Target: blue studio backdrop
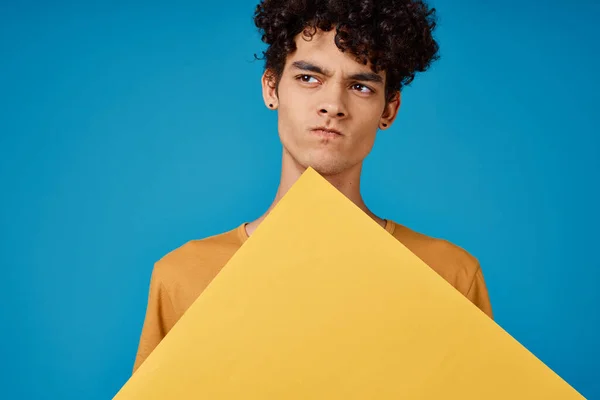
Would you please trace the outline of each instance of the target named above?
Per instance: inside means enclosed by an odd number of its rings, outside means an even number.
[[[276,130],[276,113],[265,109],[259,88],[263,64],[252,57],[265,49],[252,23],[255,2],[123,2],[105,5],[64,2],[1,2],[0,11],[0,265],[3,283],[0,339],[1,399],[110,399],[130,376],[146,306],[149,278],[155,260],[187,241],[219,233],[262,215],[277,190],[281,149]],[[433,236],[445,238],[467,249],[481,261],[498,323],[586,397],[599,398],[599,263],[597,253],[600,223],[598,101],[600,61],[598,50],[600,3],[592,0],[535,2],[513,0],[491,3],[472,0],[436,0],[441,59],[404,91],[401,112],[392,129],[380,133],[364,168],[363,191],[367,203],[376,213]]]

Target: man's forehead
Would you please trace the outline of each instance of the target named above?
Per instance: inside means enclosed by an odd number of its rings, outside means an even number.
[[[369,64],[364,64],[358,61],[354,55],[347,51],[343,52],[339,49],[335,43],[335,37],[336,31],[334,29],[330,31],[317,30],[313,36],[309,37],[301,33],[297,35],[295,39],[296,45],[296,51],[289,56],[287,64],[290,65],[295,61],[300,60],[309,60],[325,68],[334,72],[336,69],[341,68],[353,73],[364,72],[372,72]],[[385,72],[381,71],[377,74],[385,78]]]

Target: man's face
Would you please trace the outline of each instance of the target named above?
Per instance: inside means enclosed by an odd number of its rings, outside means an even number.
[[[338,174],[361,164],[372,148],[378,128],[382,122],[382,115],[386,109],[394,114],[398,107],[398,101],[386,107],[384,90],[385,86],[385,72],[373,73],[368,65],[359,64],[351,54],[341,52],[334,42],[335,31],[325,32],[319,30],[310,41],[304,40],[301,34],[296,37],[297,50],[288,56],[278,87],[278,131],[285,152],[303,167],[312,167],[323,175]],[[341,134],[319,131],[320,127],[339,131]],[[387,118],[386,123],[391,123],[391,119]]]

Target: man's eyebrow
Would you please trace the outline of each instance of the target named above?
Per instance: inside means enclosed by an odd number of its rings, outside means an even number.
[[[307,61],[300,60],[292,63],[292,66],[298,69],[312,72],[320,74],[327,76],[333,75],[326,69]],[[368,82],[379,83],[383,83],[383,78],[379,75],[375,73],[367,72],[363,72],[359,73],[353,74],[348,77],[349,80],[354,80]]]
[[[301,61],[296,61],[292,63],[292,67],[293,66],[298,69],[309,71],[321,74],[328,76],[331,76],[331,73],[325,69],[309,62],[300,60]]]
[[[373,73],[363,72],[365,73],[359,73],[349,76],[349,79],[352,80],[363,81],[377,83],[383,83],[383,79],[380,75]]]

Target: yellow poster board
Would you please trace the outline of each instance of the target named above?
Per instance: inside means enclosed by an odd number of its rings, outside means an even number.
[[[328,399],[477,399],[582,399],[579,394],[486,315],[312,169],[308,169],[232,258],[114,398],[118,400],[181,399]]]

